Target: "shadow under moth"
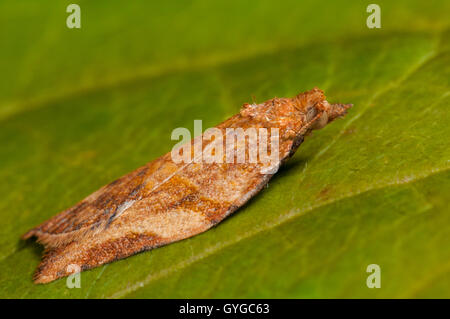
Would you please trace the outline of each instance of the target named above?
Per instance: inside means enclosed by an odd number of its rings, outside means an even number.
[[[170,152],[101,188],[74,206],[60,213],[24,234],[23,240],[35,236],[45,247],[43,258],[34,276],[35,283],[46,283],[71,274],[68,265],[78,265],[82,271],[148,250],[191,237],[209,229],[234,212],[262,189],[280,166],[294,154],[306,135],[345,114],[352,104],[329,104],[322,91],[316,88],[292,98],[275,98],[260,104],[244,104],[240,112],[215,127],[226,135],[229,128],[264,128],[268,129],[277,128],[278,136],[278,159],[270,164],[271,170],[265,171],[266,163],[244,161],[239,163],[223,161],[207,163],[203,161],[175,162]],[[215,138],[201,142],[202,151],[212,143],[219,143]],[[249,152],[258,145],[248,145]],[[261,143],[259,138],[254,144]]]

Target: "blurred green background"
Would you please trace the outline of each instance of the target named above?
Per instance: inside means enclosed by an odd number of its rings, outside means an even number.
[[[0,203],[0,298],[101,298],[105,297],[198,298],[293,298],[342,297],[347,298],[450,297],[450,142],[450,60],[449,1],[375,1],[381,8],[381,29],[369,29],[366,25],[368,1],[241,1],[77,1],[81,8],[81,29],[66,28],[68,1],[0,1]],[[47,285],[34,285],[31,279],[43,249],[38,245],[19,241],[21,233],[74,204],[105,184],[169,151],[174,143],[170,138],[171,130],[181,126],[192,129],[194,119],[202,119],[204,128],[213,126],[237,112],[244,102],[291,96],[316,86],[324,90],[330,101],[355,104],[347,117],[310,136],[291,160],[255,199],[217,227],[196,237],[81,273],[81,289],[67,289],[65,278]],[[368,289],[366,267],[375,263],[381,266],[381,289]]]

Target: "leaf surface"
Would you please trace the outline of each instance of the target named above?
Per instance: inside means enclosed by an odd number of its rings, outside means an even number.
[[[48,1],[38,4],[4,1],[0,6],[2,48],[0,52],[2,75],[0,90],[0,202],[0,296],[11,298],[176,297],[180,298],[259,297],[291,298],[308,297],[450,297],[450,209],[447,198],[450,192],[450,116],[450,33],[448,27],[449,1],[381,1],[382,29],[367,29],[365,5],[352,1],[330,1],[319,6],[316,1],[248,2],[177,1],[177,5],[159,3],[134,5],[100,2],[80,2],[83,23],[80,31],[65,28],[65,5]],[[67,289],[65,279],[46,285],[33,285],[31,278],[43,251],[39,245],[18,240],[21,234],[118,177],[169,151],[175,142],[170,140],[171,131],[178,126],[193,129],[193,119],[202,119],[205,130],[239,111],[241,103],[294,95],[316,86],[324,90],[329,101],[355,104],[347,116],[307,138],[295,156],[254,199],[227,220],[202,235],[81,273],[81,289]],[[366,283],[368,264],[379,264],[382,272],[382,289],[368,289]]]

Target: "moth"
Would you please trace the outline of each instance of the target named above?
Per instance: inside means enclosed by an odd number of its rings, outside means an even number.
[[[329,104],[320,88],[315,88],[291,98],[274,98],[260,104],[244,104],[238,113],[215,127],[226,134],[228,128],[276,128],[278,132],[278,159],[269,164],[272,169],[268,171],[263,170],[266,163],[251,163],[247,161],[239,163],[225,161],[208,163],[196,161],[184,162],[174,162],[171,152],[106,185],[72,207],[60,213],[24,234],[21,238],[26,239],[34,236],[45,248],[42,260],[34,276],[35,283],[47,283],[72,273],[70,265],[78,265],[82,271],[92,268],[148,250],[194,236],[207,230],[216,225],[243,205],[264,187],[282,164],[292,156],[308,134],[312,131],[323,127],[337,118],[345,115],[351,104]],[[211,139],[201,146],[203,150],[217,141]],[[195,143],[193,139],[187,143]]]

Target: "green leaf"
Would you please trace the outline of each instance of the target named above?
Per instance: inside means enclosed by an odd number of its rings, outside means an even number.
[[[450,36],[448,19],[449,1],[380,1],[382,29],[366,28],[366,4],[349,1],[268,1],[249,2],[237,1],[196,1],[156,2],[137,5],[96,1],[80,2],[83,28],[71,31],[65,25],[67,3],[3,1],[0,7],[2,49],[0,53],[1,84],[0,89],[0,215],[2,222],[0,241],[0,297],[14,298],[175,297],[183,298],[212,297],[450,297],[450,220],[448,198],[450,191],[450,119],[448,113],[450,98]],[[81,273],[81,289],[67,289],[65,278],[46,285],[33,285],[31,278],[43,250],[39,245],[20,241],[21,234],[118,177],[169,151],[174,143],[170,139],[171,130],[180,126],[192,129],[194,119],[202,119],[204,128],[213,126],[237,112],[241,104],[255,99],[259,102],[275,96],[291,96],[316,86],[324,90],[330,101],[355,104],[347,116],[307,138],[295,156],[253,200],[214,229],[192,238]],[[381,289],[369,289],[366,285],[368,264],[381,266]]]

